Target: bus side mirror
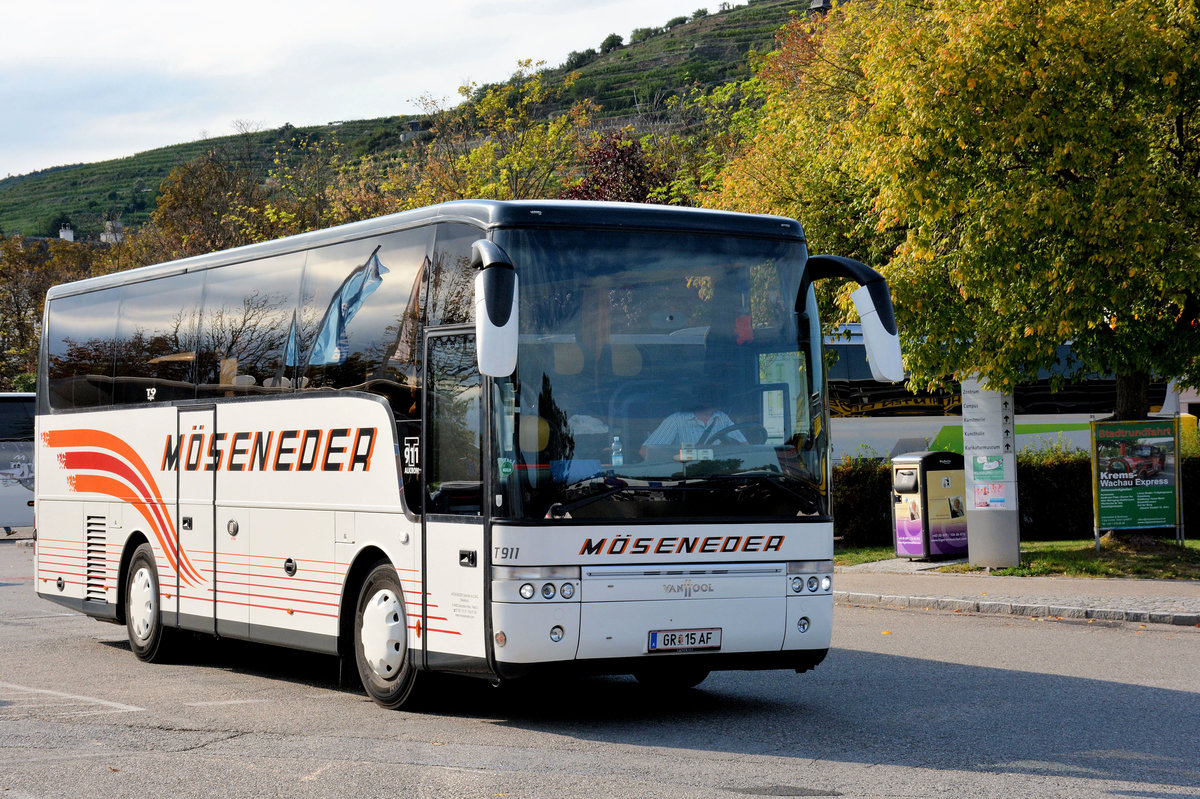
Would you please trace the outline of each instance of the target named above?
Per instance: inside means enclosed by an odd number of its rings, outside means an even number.
[[[479,271],[475,278],[476,344],[478,367],[482,374],[493,377],[504,377],[512,375],[516,367],[518,335],[518,278],[513,264],[502,248],[487,240],[473,242],[471,267]]]
[[[818,255],[809,257],[806,267],[806,280],[811,281],[833,277],[850,278],[861,285],[850,295],[860,317],[865,348],[869,365],[874,379],[881,382],[901,382],[905,375],[894,312],[886,279],[875,270],[853,259],[829,255]]]

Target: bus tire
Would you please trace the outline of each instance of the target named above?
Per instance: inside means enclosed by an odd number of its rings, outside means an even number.
[[[125,613],[129,642],[135,657],[145,662],[164,662],[168,660],[175,646],[176,629],[165,627],[162,621],[160,584],[153,550],[150,544],[142,543],[135,551],[129,563],[125,588]]]
[[[370,570],[359,591],[353,629],[355,658],[360,679],[368,695],[377,704],[388,709],[397,709],[412,702],[416,681],[416,670],[409,656],[407,619],[404,606],[403,591],[395,571],[389,562],[381,561]]]
[[[650,690],[668,692],[688,690],[697,686],[709,676],[711,670],[687,666],[665,669],[658,669],[635,672],[634,677],[642,687]]]

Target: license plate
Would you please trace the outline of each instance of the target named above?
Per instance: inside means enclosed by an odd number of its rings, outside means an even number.
[[[649,632],[648,651],[652,652],[720,649],[722,629],[718,628],[700,629],[662,630]]]

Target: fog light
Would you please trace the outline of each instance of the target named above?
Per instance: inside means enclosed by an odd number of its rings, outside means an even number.
[[[525,599],[531,599],[535,593],[535,588],[531,583],[526,583],[520,586],[519,592],[520,596]]]
[[[806,633],[809,628],[811,623],[808,617],[801,617],[797,623],[797,629],[801,634]]]
[[[564,599],[571,599],[575,592],[575,588],[573,584],[569,583],[564,583],[559,590],[560,596]]]
[[[506,643],[506,635],[503,631],[495,633],[495,642],[498,647],[504,647]]]
[[[552,627],[549,634],[552,641],[556,643],[561,642],[565,634],[562,626],[557,626]]]
[[[830,591],[832,584],[832,578],[829,576],[824,576],[821,581],[821,587],[823,591]]]
[[[799,577],[793,577],[791,580],[791,588],[793,592],[798,593],[802,592],[804,584],[803,578]]]
[[[819,584],[819,580],[816,576],[812,576],[808,578],[807,585],[809,592],[815,592],[818,588]]]
[[[554,598],[556,593],[556,589],[554,585],[550,583],[542,585],[541,593],[542,597],[548,600]]]

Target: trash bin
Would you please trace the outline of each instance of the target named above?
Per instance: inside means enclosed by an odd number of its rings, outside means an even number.
[[[920,558],[967,555],[968,548],[964,466],[963,455],[951,452],[926,451],[898,455],[892,459],[894,544],[897,557]]]

